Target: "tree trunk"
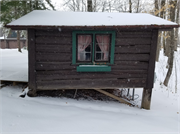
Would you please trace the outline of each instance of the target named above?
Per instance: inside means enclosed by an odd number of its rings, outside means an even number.
[[[21,52],[23,51],[21,51],[20,38],[20,32],[21,31],[17,30],[17,41],[18,51]],[[18,14],[17,9],[17,5],[15,3],[14,10],[15,15],[14,13],[15,16],[15,19],[19,18],[18,17],[17,12]]]
[[[154,3],[155,8],[154,13],[156,16],[159,16],[159,7],[158,0],[155,0]]]
[[[166,77],[164,81],[164,85],[167,86],[171,75],[172,73],[173,68],[174,54],[174,33],[173,35],[174,29],[172,32],[171,39],[170,37],[171,42],[169,46],[169,50],[170,54],[168,58],[168,71],[166,75]]]
[[[32,4],[32,0],[30,0],[29,4],[30,6],[30,11],[34,10],[33,9],[32,6],[33,8]]]
[[[35,1],[35,9],[37,9],[38,11],[39,7],[39,2],[38,1],[39,0]]]
[[[9,46],[6,39],[5,34],[4,35],[4,40],[6,48],[9,48]]]
[[[20,31],[18,29],[17,34],[17,38],[18,50],[19,52],[23,52],[21,50],[20,37]]]
[[[164,85],[167,86],[169,82],[170,77],[172,73],[173,68],[174,54],[174,42],[175,44],[174,40],[175,34],[174,28],[171,32],[170,40],[169,49],[168,65],[169,69],[168,67],[168,73],[167,71],[166,77],[164,81]],[[173,5],[173,7],[170,8],[170,17],[171,21],[175,22],[175,12],[176,8],[172,8],[175,7],[176,7],[177,1],[178,0],[173,1],[171,0],[170,3],[170,5]]]
[[[163,32],[158,32],[158,43],[157,41],[158,45],[157,43],[156,57],[156,61],[158,62],[159,60],[159,55],[161,47],[161,36],[159,35]],[[159,10],[158,0],[155,0],[155,4],[154,2],[155,6],[154,4],[155,8],[155,13],[153,13],[157,16],[159,16],[159,12],[158,14]]]
[[[177,51],[178,43],[178,38],[179,28],[175,28],[175,43],[174,50]]]
[[[105,12],[106,6],[106,2],[105,0],[102,4],[102,12]]]
[[[163,35],[163,52],[165,56],[166,48],[166,40],[165,35],[166,37],[166,32],[164,30]]]
[[[129,0],[129,12],[132,13],[132,4],[131,0]]]
[[[179,0],[176,7],[176,23],[179,24],[179,17],[180,13],[179,15],[180,9],[180,0]],[[179,28],[175,28],[175,46],[174,50],[177,51],[178,41]],[[177,2],[177,1],[176,0],[176,2]]]
[[[6,31],[5,29],[4,35],[4,39],[6,48],[10,48],[9,42],[8,42],[7,38],[11,37],[10,36],[10,34],[12,30],[10,30],[12,29],[8,30],[7,37],[6,37],[5,33],[6,35]]]
[[[165,52],[165,56],[170,57],[170,48],[171,40],[171,36],[172,32],[166,32],[166,38],[167,36],[166,41],[166,45]],[[171,12],[166,14],[169,14],[167,18],[167,19],[172,21],[172,7],[171,7],[169,12]],[[170,6],[173,2],[174,1],[170,0],[169,3]],[[169,57],[168,60],[167,66],[169,66]]]
[[[137,3],[137,8],[136,13],[140,12],[139,11],[140,0],[138,0]]]
[[[28,51],[28,29],[26,32],[26,45]]]
[[[111,2],[110,0],[108,6],[109,4],[109,12],[111,12],[112,7]]]
[[[160,17],[163,18],[164,18],[165,14],[165,9],[164,8],[166,0],[165,2],[165,0],[161,0],[161,9],[162,11],[160,13]]]
[[[171,32],[169,31],[167,32],[166,33],[166,38],[167,36],[166,40],[165,51],[165,56],[169,57],[170,53],[170,49],[169,49],[171,41],[171,37],[170,39],[171,35]]]
[[[88,12],[92,12],[92,0],[87,0]]]
[[[165,4],[166,0],[161,0],[161,9],[162,11],[160,13],[160,17],[166,19],[165,12],[166,14],[165,6],[166,2]],[[166,34],[165,30],[162,34],[162,43],[164,55],[165,55],[166,49],[166,36],[165,38]]]

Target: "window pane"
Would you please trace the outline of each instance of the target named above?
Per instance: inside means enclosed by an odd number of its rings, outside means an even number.
[[[96,35],[96,43],[97,41],[96,45],[95,49],[96,47],[95,54],[96,52],[95,60],[100,61],[108,61],[109,59],[109,53],[110,39],[110,35]],[[101,52],[101,56],[100,54]]]
[[[96,44],[96,52],[101,52],[101,50],[97,42]]]
[[[92,40],[92,36],[90,35],[79,35],[77,36],[78,44],[78,52],[77,56],[79,57],[77,57],[78,61],[91,61],[91,52]]]
[[[86,53],[86,57],[85,55],[86,59],[85,60],[87,61],[91,60],[91,53]]]
[[[104,54],[100,53],[96,53],[96,60],[102,60],[102,55]]]

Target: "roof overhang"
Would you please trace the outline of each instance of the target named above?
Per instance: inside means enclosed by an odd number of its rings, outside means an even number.
[[[63,28],[76,29],[80,30],[84,28],[89,29],[97,29],[101,28],[112,29],[116,28],[121,29],[154,29],[154,28],[162,30],[170,30],[174,28],[178,28],[180,26],[179,25],[175,23],[149,14],[143,13],[121,13],[113,12],[115,13],[101,12],[65,12],[59,11],[39,10],[35,10],[10,23],[5,26],[5,27],[10,28],[17,30],[25,30],[30,28],[39,29],[50,29]]]
[[[73,30],[79,29],[77,30],[82,29],[97,29],[101,28],[112,29],[118,29],[116,28],[121,29],[158,29],[162,31],[168,31],[173,29],[174,28],[179,28],[180,26],[180,25],[134,25],[112,26],[56,26],[40,25],[5,25],[6,28],[10,28],[14,30],[19,30],[36,29],[55,29],[60,28],[75,29]]]

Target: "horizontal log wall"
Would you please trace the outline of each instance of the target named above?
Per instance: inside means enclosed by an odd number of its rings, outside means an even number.
[[[55,30],[35,30],[36,58],[35,69],[36,67],[36,85],[38,90],[61,89],[91,89],[95,88],[110,89],[124,87],[145,87],[147,82],[147,75],[149,63],[151,45],[152,35],[152,31],[117,31],[116,35],[115,52],[114,65],[111,65],[111,72],[93,72],[89,73],[81,72],[76,72],[76,65],[72,65],[72,30],[65,30],[61,31]]]

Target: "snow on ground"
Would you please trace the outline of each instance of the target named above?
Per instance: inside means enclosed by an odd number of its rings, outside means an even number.
[[[22,53],[18,52],[18,49],[0,49],[0,79],[5,80],[23,81],[28,81],[28,54],[27,50],[23,50],[22,48]]]
[[[168,87],[164,87],[163,84],[162,84],[165,78],[166,74],[168,70],[166,67],[168,58],[164,56],[163,55],[163,51],[160,52],[160,56],[161,56],[159,60],[160,61],[156,63],[156,68],[155,72],[157,73],[157,80],[154,86],[156,88],[160,88],[165,89],[169,91],[174,92],[177,90],[179,90],[180,92],[180,74],[179,76],[180,72],[180,47],[179,50],[176,52],[175,53],[173,70],[172,75],[169,82]]]
[[[19,97],[22,91],[21,86],[10,86],[0,89],[0,134],[148,134],[176,134],[180,133],[180,122],[179,115],[180,111],[179,106],[180,91],[179,80],[178,82],[177,93],[175,93],[175,75],[174,71],[170,82],[170,86],[167,88],[159,84],[163,81],[165,74],[165,61],[167,60],[161,53],[160,62],[156,64],[157,79],[153,91],[152,97],[151,110],[140,109],[142,89],[137,89],[136,92],[140,97],[135,102],[139,107],[131,107],[127,105],[111,101],[90,101],[82,99],[78,100],[66,98],[40,97],[31,98],[27,96],[24,98]],[[24,68],[24,73],[19,74],[19,78],[22,74],[22,78],[28,75],[25,71],[25,67],[27,70],[27,52],[24,50],[22,54],[17,52],[17,50],[1,50],[1,76],[4,74],[3,77],[12,71],[17,70],[13,73],[17,73],[19,67]],[[180,61],[177,62],[177,73],[180,74]],[[178,60],[180,59],[180,50],[176,54]],[[178,81],[180,78],[178,74]]]

